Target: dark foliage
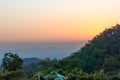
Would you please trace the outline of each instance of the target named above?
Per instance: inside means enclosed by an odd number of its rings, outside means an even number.
[[[22,66],[23,60],[20,58],[19,57],[17,54],[7,53],[3,56],[5,57],[2,59],[2,66],[5,70],[10,71],[15,71],[19,69],[22,69]]]

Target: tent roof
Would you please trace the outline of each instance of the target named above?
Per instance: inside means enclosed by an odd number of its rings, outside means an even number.
[[[46,78],[50,76],[54,76],[62,78],[64,78],[64,76],[60,74],[56,73],[58,72],[52,71],[51,73],[46,76]]]

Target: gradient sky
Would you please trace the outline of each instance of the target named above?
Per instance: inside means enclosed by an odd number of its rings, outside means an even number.
[[[106,28],[113,26],[117,23],[120,23],[120,0],[0,0],[0,42],[33,42],[52,41],[71,41],[88,40],[92,39],[94,36],[102,31]]]

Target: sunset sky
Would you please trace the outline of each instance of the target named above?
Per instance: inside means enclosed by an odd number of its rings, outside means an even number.
[[[118,23],[120,23],[120,0],[0,0],[0,42],[30,42],[57,41],[72,41],[89,40],[93,38],[93,37],[101,32],[106,28],[116,25]]]

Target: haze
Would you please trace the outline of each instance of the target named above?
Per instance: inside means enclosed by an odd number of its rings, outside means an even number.
[[[83,41],[81,42],[58,42],[60,43],[56,42],[58,43],[53,42],[45,43],[47,42],[43,43],[44,42],[40,43],[0,43],[0,59],[2,59],[4,54],[5,53],[10,52],[19,54],[19,56],[23,58],[36,57],[42,59],[47,58],[45,57],[49,57],[53,59],[55,58],[60,59],[70,55],[70,54],[79,50],[80,50],[80,48],[86,43]]]

